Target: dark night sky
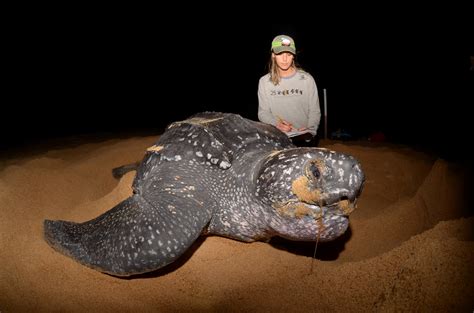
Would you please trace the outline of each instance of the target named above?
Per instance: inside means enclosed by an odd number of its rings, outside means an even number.
[[[15,41],[21,48],[11,48],[17,58],[13,65],[15,69],[10,81],[15,95],[4,104],[1,142],[3,148],[25,143],[78,134],[117,133],[140,131],[158,132],[169,123],[200,111],[221,111],[238,113],[256,120],[258,78],[265,73],[271,39],[277,34],[285,33],[295,37],[299,63],[314,76],[319,87],[322,105],[322,89],[327,88],[329,131],[344,128],[361,137],[378,130],[384,131],[391,141],[419,144],[445,152],[470,139],[467,135],[469,122],[466,104],[473,104],[473,72],[469,72],[470,62],[469,55],[474,55],[472,35],[462,17],[449,21],[431,17],[429,22],[421,12],[401,16],[395,12],[361,15],[332,11],[331,17],[315,9],[310,17],[271,18],[263,14],[253,21],[237,12],[220,15],[169,16],[166,21],[158,15],[134,13],[104,14],[79,13],[69,10],[59,14],[36,18],[21,30]]]

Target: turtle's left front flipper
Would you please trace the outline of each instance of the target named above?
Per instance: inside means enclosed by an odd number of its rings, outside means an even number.
[[[199,236],[211,217],[210,211],[202,207],[197,202],[175,197],[167,197],[157,204],[152,204],[140,195],[135,194],[105,213],[94,219],[83,223],[76,223],[65,221],[44,220],[44,233],[46,241],[53,247],[60,252],[91,268],[117,276],[127,276],[152,271],[171,263],[184,253]]]

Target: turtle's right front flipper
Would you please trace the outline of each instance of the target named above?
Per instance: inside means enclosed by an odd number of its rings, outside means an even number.
[[[117,276],[127,276],[152,271],[162,267],[174,261],[186,251],[199,236],[210,219],[210,213],[194,201],[190,201],[176,196],[172,197],[165,197],[159,204],[153,205],[140,195],[135,194],[100,216],[92,220],[82,223],[44,220],[44,233],[46,241],[53,247],[60,252],[91,268]]]

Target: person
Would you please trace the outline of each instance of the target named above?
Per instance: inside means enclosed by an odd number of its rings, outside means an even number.
[[[296,60],[296,49],[294,40],[290,36],[284,35],[278,35],[273,40],[271,44],[271,54],[268,66],[270,71],[260,78],[258,85],[258,119],[262,122],[276,126],[277,128],[288,135],[296,146],[318,146],[318,141],[317,131],[320,123],[321,114],[319,101],[318,90],[314,78],[307,72],[297,65]]]

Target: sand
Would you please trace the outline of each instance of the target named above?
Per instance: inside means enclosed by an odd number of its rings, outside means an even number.
[[[115,180],[110,173],[113,167],[136,161],[142,157],[145,149],[153,144],[157,137],[140,137],[111,139],[90,143],[78,143],[2,158],[0,164],[0,312],[228,312],[363,312],[372,311],[471,312],[474,308],[474,219],[466,200],[472,191],[467,188],[468,173],[464,168],[431,155],[402,146],[361,143],[343,143],[323,141],[322,146],[352,154],[359,159],[366,173],[367,181],[357,209],[351,215],[351,226],[347,233],[336,241],[319,245],[313,260],[315,244],[275,240],[268,243],[244,243],[216,236],[201,237],[187,254],[169,267],[130,279],[118,278],[89,269],[56,252],[43,241],[42,227],[43,219],[88,220],[106,211],[131,194],[130,186],[135,172],[128,173],[120,180]]]

